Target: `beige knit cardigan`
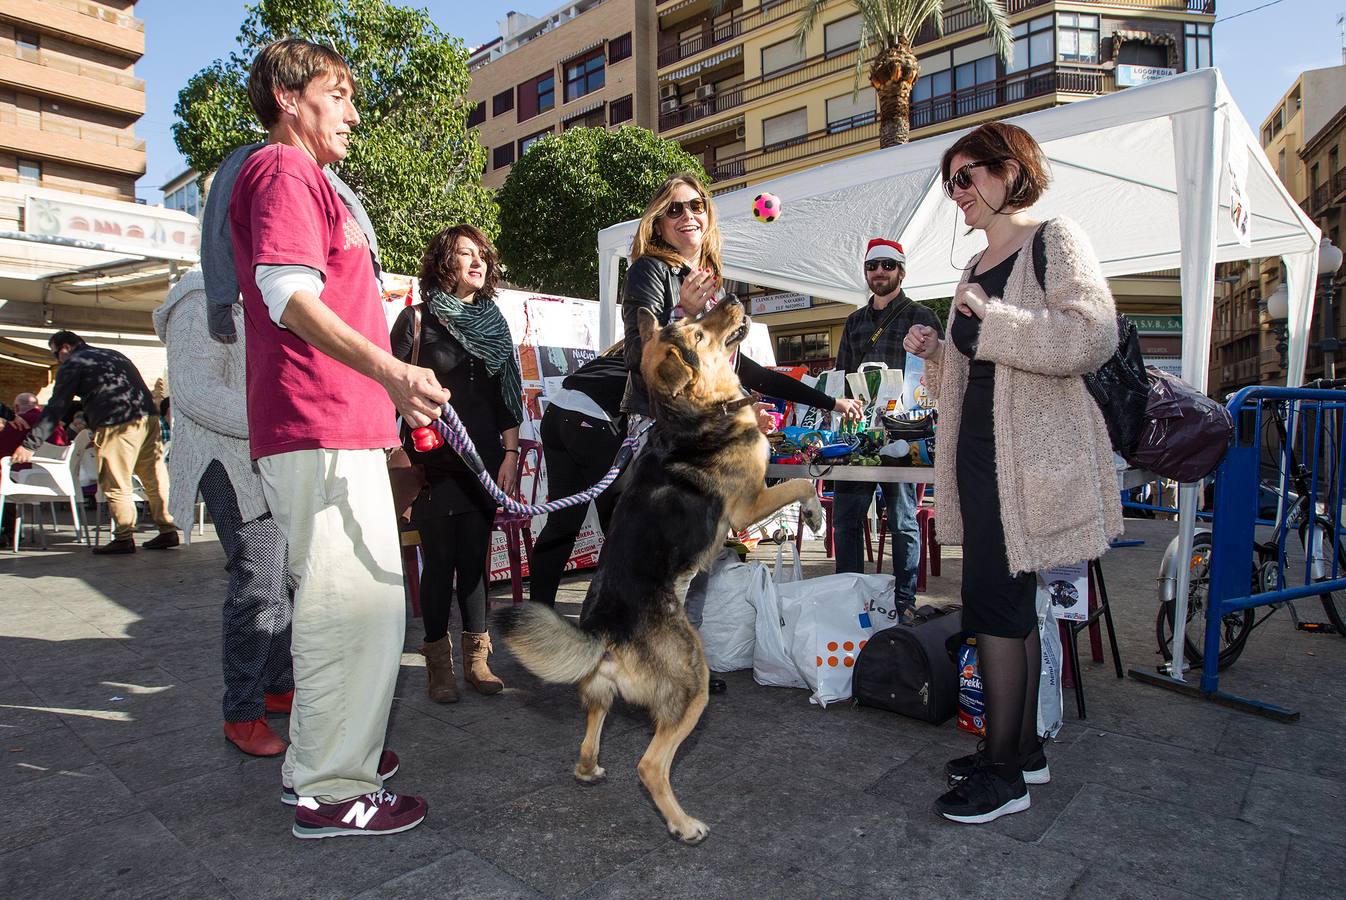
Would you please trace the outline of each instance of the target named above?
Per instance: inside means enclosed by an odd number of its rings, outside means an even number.
[[[975,357],[995,364],[994,431],[998,490],[1010,572],[1029,572],[1098,558],[1124,529],[1112,451],[1103,416],[1079,376],[1097,369],[1117,348],[1115,305],[1093,250],[1078,225],[1066,218],[1049,220],[1042,229],[1046,251],[1045,292],[1033,271],[1031,236],[1021,247],[1002,298],[989,298]],[[941,362],[928,361],[927,379],[940,402],[935,467],[940,543],[962,544],[963,530],[955,471],[962,404],[969,372],[969,360],[946,342]],[[950,309],[949,326],[958,313],[956,306]],[[979,257],[963,276],[965,284]]]

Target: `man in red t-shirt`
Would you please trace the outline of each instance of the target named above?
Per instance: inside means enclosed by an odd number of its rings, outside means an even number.
[[[302,838],[406,831],[423,821],[427,806],[421,797],[391,794],[382,788],[398,760],[382,747],[405,634],[400,546],[383,449],[397,444],[396,412],[414,425],[426,425],[449,396],[429,369],[410,366],[391,356],[381,297],[367,238],[324,176],[321,167],[344,159],[358,116],[352,104],[354,85],[347,63],[330,48],[288,38],[265,47],[254,62],[248,85],[250,103],[269,134],[269,143],[248,157],[235,182],[228,209],[236,270],[245,312],[249,438],[269,506],[289,545],[290,567],[296,583],[292,636],[295,690],[288,748],[282,772],[282,800],[297,806],[293,834]]]

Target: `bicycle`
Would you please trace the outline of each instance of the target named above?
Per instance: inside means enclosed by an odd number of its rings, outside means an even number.
[[[1337,577],[1346,572],[1346,552],[1339,525],[1339,509],[1329,510],[1329,504],[1318,500],[1311,513],[1308,505],[1313,494],[1310,471],[1299,461],[1288,435],[1284,402],[1266,405],[1287,461],[1289,474],[1297,492],[1282,492],[1279,484],[1263,480],[1262,487],[1276,497],[1278,512],[1270,539],[1255,544],[1250,570],[1250,589],[1253,594],[1277,590],[1283,586],[1279,549],[1291,528],[1297,534],[1310,564],[1314,582],[1334,578],[1328,535],[1334,535]],[[1252,608],[1226,613],[1221,619],[1218,670],[1224,670],[1240,656],[1252,631],[1263,624],[1280,606],[1287,606],[1297,630],[1346,636],[1346,591],[1327,591],[1319,598],[1330,623],[1316,623],[1301,620],[1292,600],[1271,605],[1259,619]],[[1189,563],[1191,571],[1184,642],[1185,657],[1195,668],[1203,662],[1210,561],[1213,539],[1209,529],[1195,533]],[[1155,623],[1156,639],[1165,661],[1171,660],[1175,600],[1169,595],[1176,587],[1178,537],[1174,538],[1165,555],[1158,582],[1160,604]],[[1323,380],[1304,385],[1313,389],[1338,389],[1346,386],[1346,379]]]

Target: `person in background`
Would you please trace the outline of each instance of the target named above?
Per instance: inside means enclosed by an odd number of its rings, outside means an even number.
[[[285,743],[269,726],[266,713],[290,713],[294,690],[290,651],[292,598],[285,539],[268,508],[260,477],[253,471],[248,446],[245,344],[213,342],[208,333],[204,281],[200,268],[192,268],[172,289],[153,315],[156,332],[167,347],[167,363],[176,400],[175,435],[168,465],[175,486],[172,510],[177,520],[191,522],[198,490],[207,507],[224,554],[229,581],[223,606],[223,726],[226,739],[250,756],[274,756],[285,752]],[[240,321],[243,308],[234,306]]]
[[[930,325],[913,325],[903,342],[906,350],[928,361],[927,381],[940,403],[939,444],[934,463],[941,543],[963,544],[965,565],[962,584],[962,626],[976,635],[988,724],[985,744],[975,753],[949,761],[945,770],[954,786],[934,803],[941,816],[960,823],[982,823],[1030,808],[1029,784],[1048,784],[1050,773],[1036,726],[1041,649],[1036,608],[1037,571],[1102,556],[1123,527],[1110,441],[1101,412],[1080,377],[1104,364],[1118,345],[1114,301],[1086,236],[1067,218],[1036,222],[1028,212],[1048,186],[1047,160],[1038,144],[1023,128],[992,122],[964,135],[946,150],[942,160],[944,187],[968,227],[984,233],[988,248],[973,258],[953,299],[946,342]]]
[[[16,396],[10,418],[0,430],[0,457],[11,456],[24,440],[26,434],[42,415],[42,408],[36,395],[25,391]],[[14,504],[6,504],[0,514],[0,547],[13,543],[13,525],[17,516],[17,510]],[[54,427],[47,442],[55,446],[67,446],[70,442],[65,428],[59,421]],[[19,473],[32,468],[31,463],[17,463],[11,466],[11,473]],[[15,480],[23,480],[20,474]]]
[[[97,449],[98,483],[108,501],[113,522],[114,539],[92,551],[95,555],[134,554],[137,512],[133,494],[133,475],[140,480],[159,534],[142,545],[146,549],[169,549],[181,543],[168,507],[169,478],[163,461],[163,443],[158,411],[140,373],[126,356],[115,350],[90,346],[77,334],[62,329],[49,337],[49,347],[60,364],[49,404],[13,453],[14,463],[30,462],[33,451],[49,438],[76,394],[84,401],[86,419],[93,430],[92,443]]]
[[[402,310],[392,328],[392,350],[397,359],[410,360],[414,354],[454,396],[454,406],[482,460],[500,488],[508,494],[516,493],[519,462],[519,426],[523,419],[521,376],[509,328],[494,299],[499,272],[496,252],[486,236],[471,225],[457,225],[436,234],[425,251],[419,280],[424,304]],[[485,567],[497,504],[455,451],[446,445],[425,453],[416,450],[408,432],[403,443],[413,464],[422,464],[428,484],[412,506],[412,523],[420,535],[424,567],[421,594],[428,695],[438,703],[452,703],[459,699],[448,625],[455,596],[461,613],[464,680],[482,694],[496,694],[505,686],[489,669],[490,637],[487,631]]]
[[[926,325],[942,332],[936,315],[927,307],[910,299],[901,288],[905,275],[906,255],[900,243],[876,237],[869,241],[863,260],[864,276],[871,293],[868,302],[848,315],[840,339],[835,367],[849,374],[858,371],[863,363],[880,362],[893,369],[905,370],[907,355],[901,344],[912,325]],[[919,501],[914,484],[839,481],[834,484],[834,524],[835,572],[864,572],[864,523],[878,486],[887,512],[888,530],[892,537],[896,600],[899,605],[914,605],[919,563],[919,536],[915,513]]]

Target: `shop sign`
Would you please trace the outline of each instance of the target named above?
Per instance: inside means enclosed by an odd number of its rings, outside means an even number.
[[[1182,316],[1168,315],[1135,315],[1127,313],[1127,317],[1135,326],[1138,332],[1144,334],[1182,334]]]
[[[1160,80],[1177,74],[1177,70],[1173,68],[1136,65],[1118,64],[1115,70],[1115,76],[1117,87],[1123,87],[1136,86]]]
[[[153,214],[150,208],[126,204],[127,211],[72,199],[54,192],[30,193],[26,197],[24,216],[25,229],[28,233],[90,242],[112,250],[149,255],[176,257],[194,261],[199,251],[200,227],[196,220],[184,221],[176,215],[162,216]]]
[[[750,314],[756,316],[810,308],[812,304],[811,296],[798,293],[780,293],[751,299]]]

